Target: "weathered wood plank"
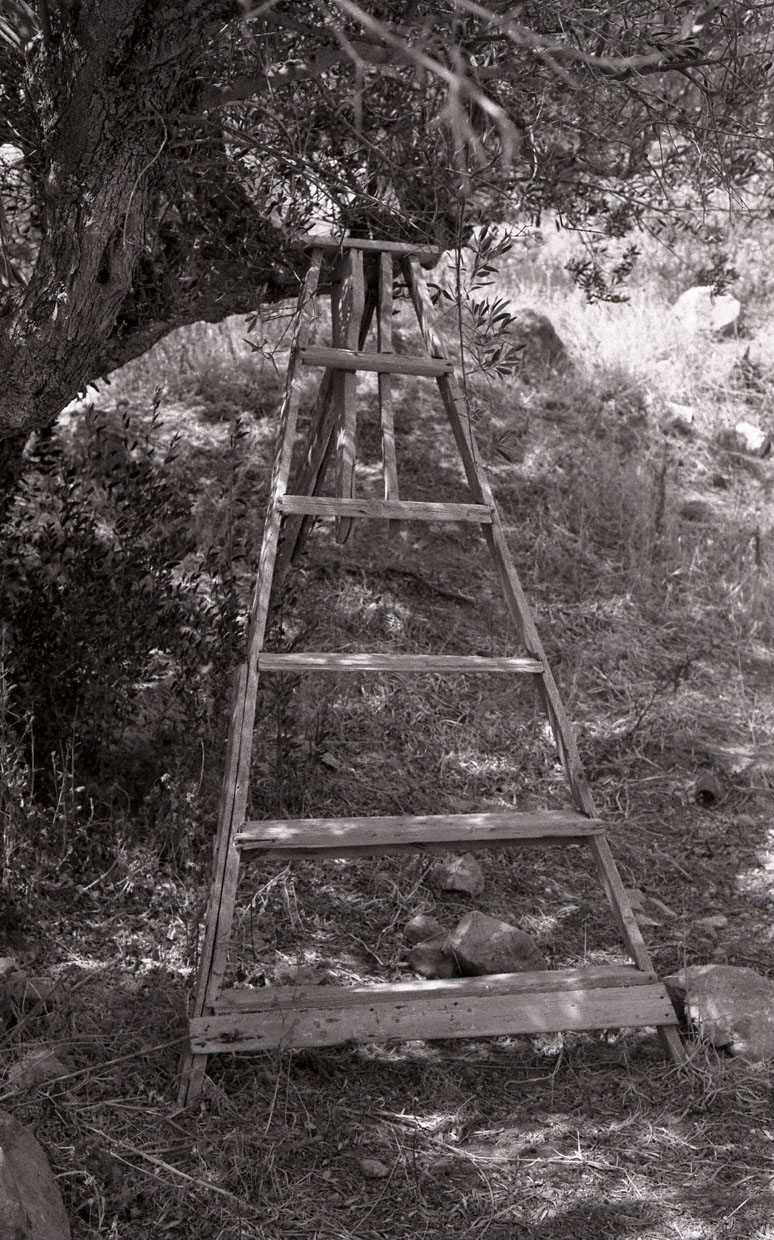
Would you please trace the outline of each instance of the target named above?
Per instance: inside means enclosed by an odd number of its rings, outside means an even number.
[[[398,256],[413,256],[420,262],[438,262],[441,256],[441,250],[430,246],[415,244],[346,237],[342,238],[326,235],[309,234],[300,236],[296,243],[301,248],[319,248],[327,252],[354,249],[365,251],[386,253]]]
[[[377,855],[390,852],[447,850],[456,844],[466,849],[508,847],[531,842],[568,844],[604,832],[603,822],[569,811],[502,812],[450,815],[351,817],[248,821],[235,839],[241,850],[259,851],[262,855],[274,857],[307,856]]]
[[[446,655],[392,654],[376,652],[347,653],[311,652],[277,653],[263,652],[259,655],[260,670],[300,671],[304,670],[360,672],[364,671],[462,673],[517,673],[540,675],[543,670],[543,663],[529,657],[488,657],[472,655]]]
[[[303,364],[310,366],[318,366],[347,371],[365,371],[426,377],[438,377],[450,373],[452,366],[451,362],[441,359],[399,354],[380,354],[375,352],[313,345],[300,350],[300,357]]]
[[[343,516],[382,519],[463,522],[481,524],[490,524],[492,520],[491,511],[483,505],[439,502],[383,500],[368,498],[347,498],[286,494],[279,502],[283,514],[308,514],[317,517],[328,517]]]
[[[252,1011],[200,1017],[191,1021],[191,1048],[195,1053],[334,1045],[349,1042],[491,1036],[605,1028],[675,1025],[675,1013],[663,984],[653,982],[642,985],[522,992],[491,994],[426,995],[419,992],[380,1002],[347,1004],[345,990],[340,991],[339,1006],[328,1006],[331,996],[322,996],[323,986],[307,1006],[282,1007],[274,1005],[259,1012]]]
[[[215,1008],[215,1015],[226,1015],[236,1012],[260,1012],[315,1007],[322,1010],[375,1005],[415,999],[474,999],[505,995],[517,1000],[535,993],[556,993],[650,985],[659,982],[654,973],[645,974],[634,966],[618,964],[516,973],[495,974],[439,980],[380,983],[350,987],[302,985],[290,985],[223,989]]]

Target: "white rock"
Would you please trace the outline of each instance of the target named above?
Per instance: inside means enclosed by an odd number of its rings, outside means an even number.
[[[664,980],[678,1006],[682,1006],[688,1018],[703,1037],[715,1046],[752,1060],[774,1059],[774,981],[759,975],[753,969],[723,964],[690,966]]]
[[[696,286],[683,292],[672,309],[684,329],[692,335],[703,331],[726,334],[732,332],[741,312],[741,303],[728,293],[713,295],[712,286]]]
[[[734,431],[740,450],[756,456],[765,457],[771,450],[771,436],[755,425],[746,421],[740,421],[735,426]]]

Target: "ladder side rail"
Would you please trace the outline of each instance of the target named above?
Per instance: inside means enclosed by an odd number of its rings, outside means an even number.
[[[233,919],[240,862],[234,836],[245,822],[258,682],[258,655],[265,633],[274,564],[282,515],[276,500],[286,492],[298,415],[301,365],[298,350],[309,330],[322,261],[322,251],[316,249],[312,254],[297,307],[286,386],[280,416],[270,498],[252,606],[245,661],[237,676],[229,729],[226,768],[219,809],[214,870],[200,958],[198,980],[191,1013],[197,1018],[213,1005],[222,986]],[[207,1060],[185,1053],[181,1066],[180,1098],[184,1105],[200,1091]]]
[[[605,835],[599,834],[587,839],[604,890],[621,934],[635,963],[643,972],[654,973],[649,953]],[[657,1032],[665,1053],[677,1064],[685,1062],[686,1054],[679,1034],[675,1028],[668,1025],[657,1025]]]
[[[467,478],[476,500],[490,508],[492,523],[481,527],[500,578],[504,596],[521,641],[531,656],[539,660],[543,666],[540,689],[544,707],[576,807],[591,817],[595,816],[595,808],[585,776],[573,731],[552,673],[509,549],[499,513],[486,475],[480,463],[477,448],[460,410],[462,399],[453,380],[443,376],[437,382],[463,461]]]
[[[395,440],[392,377],[388,372],[380,372],[378,376],[378,399],[380,416],[384,497],[385,501],[399,501],[399,493]],[[393,353],[392,315],[393,311],[393,261],[390,252],[382,252],[379,257],[377,332],[377,344],[380,353]],[[392,536],[399,530],[399,522],[389,521],[388,526],[388,536]]]
[[[356,394],[357,390],[357,373],[345,370],[338,377],[339,392],[341,397],[339,430],[337,438],[338,458],[338,478],[337,493],[340,497],[353,498],[355,494],[355,475],[357,420]],[[347,252],[344,267],[339,316],[339,343],[343,348],[356,349],[365,306],[363,251],[352,249]],[[341,543],[346,542],[351,532],[353,521],[349,518],[338,518],[336,524],[336,540]]]
[[[449,375],[437,379],[442,399],[461,455],[467,479],[476,500],[491,508],[492,524],[483,527],[483,532],[496,566],[507,603],[521,641],[529,653],[541,661],[544,669],[540,687],[544,707],[576,807],[591,817],[595,817],[595,808],[583,769],[575,738],[510,553],[498,509],[473,435],[464,413],[464,401],[455,378]],[[433,323],[434,310],[423,272],[416,258],[404,258],[402,262],[404,275],[425,344],[433,356],[444,357],[444,345]]]

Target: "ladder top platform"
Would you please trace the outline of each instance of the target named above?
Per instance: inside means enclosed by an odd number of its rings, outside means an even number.
[[[394,242],[348,237],[339,238],[331,235],[306,234],[299,237],[296,243],[299,248],[313,248],[338,252],[349,249],[378,253],[388,253],[398,257],[414,257],[421,261],[439,262],[442,252],[439,248],[420,243]]]
[[[547,810],[528,812],[498,812],[448,815],[322,818],[250,821],[235,836],[235,843],[243,850],[256,851],[267,857],[335,856],[380,854],[408,851],[446,851],[460,846],[466,849],[508,847],[533,842],[565,844],[604,832],[604,823],[573,810]]]

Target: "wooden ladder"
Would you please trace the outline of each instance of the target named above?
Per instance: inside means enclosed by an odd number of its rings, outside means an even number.
[[[208,1055],[216,1053],[332,1045],[349,1041],[465,1037],[654,1025],[666,1051],[677,1062],[684,1058],[675,1013],[665,988],[656,976],[587,785],[574,736],[509,551],[501,520],[471,432],[460,387],[433,325],[433,309],[421,264],[440,255],[406,244],[315,236],[303,239],[312,253],[296,314],[268,508],[243,666],[236,680],[218,825],[213,878],[187,1046],[181,1066],[180,1103],[189,1105],[201,1092]],[[273,859],[355,857],[414,851],[518,847],[526,844],[587,844],[632,964],[352,987],[290,985],[248,990],[223,987],[242,856],[247,853]],[[536,685],[557,747],[574,808],[570,810],[293,820],[247,821],[247,804],[258,677],[271,672],[480,672],[525,675]],[[338,540],[343,542],[356,519],[465,522],[482,527],[524,655],[509,657],[368,653],[273,653],[263,650],[272,588],[302,547],[309,523],[323,517],[336,519]],[[435,378],[464,468],[473,503],[412,502],[399,499],[394,436],[391,375]],[[356,419],[355,386],[358,371],[377,372],[381,422],[384,499],[358,498],[355,494]],[[303,371],[318,366],[324,370],[296,492],[288,493]],[[420,356],[409,356],[393,351],[392,324],[395,266],[404,279],[426,348]],[[331,267],[332,347],[308,344],[322,266]],[[337,456],[337,496],[318,495],[333,451]],[[378,350],[363,348],[376,315]]]

